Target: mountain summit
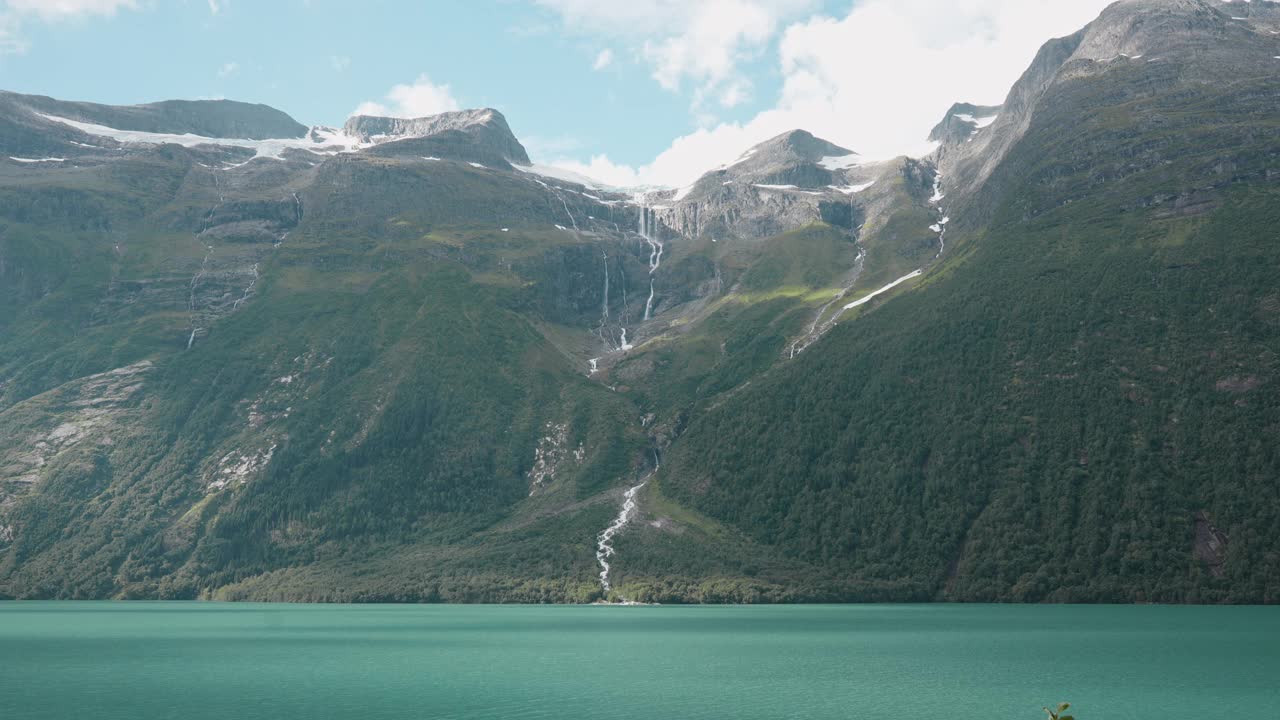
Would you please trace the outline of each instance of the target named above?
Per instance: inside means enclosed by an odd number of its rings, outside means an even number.
[[[359,139],[362,143],[379,144],[389,142],[430,139],[446,143],[452,142],[466,144],[487,157],[528,167],[531,163],[525,149],[516,138],[501,112],[487,108],[444,113],[432,116],[411,119],[355,115],[347,121],[343,129],[346,135]]]

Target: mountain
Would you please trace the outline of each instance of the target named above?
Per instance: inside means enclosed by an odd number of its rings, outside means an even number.
[[[1266,63],[1268,31],[1206,2],[1115,4],[1080,34],[1048,44],[987,128],[938,149],[948,252],[916,290],[836,328],[818,347],[692,422],[661,475],[662,492],[800,560],[823,565],[860,595],[973,601],[1274,602],[1280,596],[1274,440],[1280,416],[1267,388],[1277,381],[1277,295],[1263,268],[1275,267],[1276,161],[1280,138],[1272,121],[1280,84]]]
[[[1209,85],[1247,83],[1250,78],[1269,74],[1276,54],[1275,25],[1280,15],[1272,3],[1220,3],[1203,0],[1124,0],[1109,7],[1098,20],[1075,34],[1048,42],[1013,88],[995,120],[968,142],[943,148],[937,163],[953,188],[964,195],[983,187],[1010,152],[1046,113],[1075,113],[1078,109],[1061,105],[1087,99],[1073,93],[1073,88],[1097,88],[1093,101],[1102,100],[1101,93],[1114,93],[1104,99],[1114,108],[1125,109],[1126,101],[1142,102],[1156,95],[1176,93],[1201,94],[1209,91]],[[1139,133],[1164,120],[1148,114],[1142,117],[1117,117],[1122,132]],[[986,212],[979,210],[965,217],[986,220]]]
[[[973,141],[978,134],[997,120],[1003,106],[980,106],[969,103],[955,103],[941,122],[931,131],[929,139],[950,150]]]
[[[124,107],[109,106],[82,102],[65,102],[42,96],[23,95],[0,91],[0,154],[42,157],[57,154],[64,156],[84,156],[97,140],[58,121],[66,120],[136,132],[186,134],[212,138],[261,140],[269,138],[301,138],[308,129],[282,112],[266,106],[229,101],[171,101]]]
[[[498,165],[510,163],[526,166],[532,165],[525,150],[514,136],[504,116],[495,109],[478,110],[446,113],[426,118],[408,119],[355,116],[348,120],[343,129],[345,135],[355,137],[365,143],[386,143],[385,148],[404,153],[414,152],[447,151],[452,149],[455,153],[466,147],[470,152],[467,158]]]
[[[877,600],[1273,602],[1280,598],[1277,368],[1280,304],[1275,288],[1280,83],[1273,69],[1279,13],[1267,3],[1124,0],[1076,35],[1048,42],[1000,107],[956,103],[934,130],[932,156],[873,161],[798,129],[767,141],[682,189],[620,193],[534,165],[501,112],[486,108],[415,119],[354,117],[342,128],[304,127],[271,108],[216,101],[115,108],[4,94],[0,105],[0,596],[365,601],[570,601],[753,602]]]
[[[745,236],[765,238],[815,222],[850,228],[853,220],[848,195],[864,184],[855,181],[876,177],[870,170],[861,168],[858,154],[817,138],[802,130],[796,130],[767,141],[746,151],[737,161],[704,175],[692,185],[675,192],[660,193],[649,200],[657,218],[678,234],[688,236]]]

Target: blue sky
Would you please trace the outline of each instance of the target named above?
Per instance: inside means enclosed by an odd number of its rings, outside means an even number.
[[[1094,16],[1105,0],[1071,0],[1069,10],[1058,0],[663,0],[443,0],[428,2],[307,0],[0,0],[0,89],[120,105],[170,98],[220,97],[271,104],[307,124],[339,124],[363,102],[407,115],[457,107],[493,106],[503,111],[536,160],[572,166],[611,181],[640,180],[675,184],[792,125],[807,127],[853,149],[896,152],[938,120],[953,100],[997,102],[1047,37],[1071,32]]]
[[[651,78],[649,66],[607,38],[567,32],[555,10],[512,0],[415,3],[383,1],[224,0],[215,15],[204,0],[120,9],[112,15],[22,24],[27,51],[0,57],[0,89],[121,105],[170,98],[223,97],[278,106],[305,124],[340,124],[362,102],[380,99],[393,85],[411,83],[423,75],[448,88],[463,107],[492,106],[504,111],[519,136],[538,150],[555,155],[609,153],[620,162],[636,164],[652,159],[678,136],[697,128],[688,90],[669,92]],[[752,98],[731,109],[717,108],[719,119],[749,118],[776,96],[781,79],[766,50],[742,66],[756,84]],[[595,60],[607,49],[615,58],[606,68],[594,70]]]

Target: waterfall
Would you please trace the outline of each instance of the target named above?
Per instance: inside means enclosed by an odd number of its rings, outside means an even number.
[[[793,359],[822,337],[836,322],[843,310],[839,311],[831,318],[823,323],[823,319],[829,309],[844,298],[854,287],[861,276],[864,267],[866,251],[859,243],[859,252],[854,265],[853,277],[849,285],[841,289],[834,298],[821,306],[810,325],[804,337],[792,343],[789,357]]]
[[[946,197],[942,191],[942,174],[936,171],[934,183],[934,192],[929,202],[936,207],[940,217],[939,222],[929,228],[930,230],[938,234],[940,247],[938,252],[934,260],[941,258],[945,251],[945,239],[946,227],[950,220],[946,213],[945,209],[942,205],[942,200]]]
[[[598,535],[596,557],[601,569],[599,576],[601,586],[606,595],[612,590],[609,578],[611,567],[608,559],[614,556],[616,551],[612,544],[613,539],[629,522],[638,506],[635,497],[638,491],[647,485],[647,480],[630,488],[624,493],[624,502],[620,512],[611,524]]]
[[[259,278],[259,264],[255,263],[252,268],[252,277],[250,282],[244,291],[241,298],[234,302],[232,308],[233,313],[242,304],[247,301],[250,295],[254,289]]]
[[[189,319],[192,330],[187,346],[187,350],[192,347],[198,328],[196,312],[196,294],[199,282],[206,273],[207,263],[213,251],[213,245],[208,245],[200,267],[192,279],[189,290]],[[197,235],[195,240],[199,241],[199,236]]]
[[[649,273],[651,277],[650,286],[650,291],[646,305],[643,321],[648,321],[652,314],[652,307],[655,294],[655,280],[653,276],[660,267],[665,247],[661,241],[649,235],[648,209],[646,205],[646,195],[642,193],[635,196],[639,207],[639,234],[650,247],[649,268]]]
[[[609,284],[608,261],[607,250],[603,254],[604,279],[602,315],[602,326],[609,318]]]
[[[610,317],[609,306],[610,282],[608,268],[608,258],[607,251],[602,251],[604,276],[603,283],[603,294],[601,316],[599,324],[596,330],[597,335],[609,353],[615,350],[611,337],[606,339],[605,335]]]
[[[214,186],[218,193],[218,202],[211,207],[199,229],[192,238],[206,250],[199,269],[193,277],[189,288],[189,318],[192,331],[188,339],[187,350],[192,347],[197,333],[199,329],[196,314],[196,293],[199,281],[207,274],[207,264],[214,250],[213,244],[205,245],[200,236],[210,227],[218,209],[225,203],[225,194],[221,186],[218,173],[214,170],[213,175]]]
[[[853,289],[852,285],[841,290],[835,298],[821,307],[804,337],[792,343],[788,357],[793,358],[804,351],[823,336],[839,319],[847,311],[859,307],[892,290],[901,284],[922,275],[924,267],[899,278],[855,301],[842,306],[825,323],[822,318],[832,306],[841,300]],[[933,260],[941,258],[945,251],[945,239],[946,229],[950,219],[942,205],[945,195],[942,188],[942,173],[935,173],[933,193],[928,202],[937,210],[940,219],[928,229],[938,235],[939,249]],[[861,266],[865,259],[865,249],[860,249],[856,264],[855,283],[861,272]]]
[[[567,204],[567,202],[561,194],[557,190],[555,193],[559,200],[560,199],[565,210],[570,220],[575,233],[579,233],[579,229],[575,219]]]

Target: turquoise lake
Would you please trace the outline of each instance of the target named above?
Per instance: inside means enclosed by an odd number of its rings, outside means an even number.
[[[557,718],[772,718],[902,720],[1043,718],[1042,705],[1072,701],[1078,720],[1273,718],[1280,703],[1280,608],[1019,606],[551,607],[519,606],[322,606],[171,603],[0,603],[0,718],[257,719],[314,718]]]

